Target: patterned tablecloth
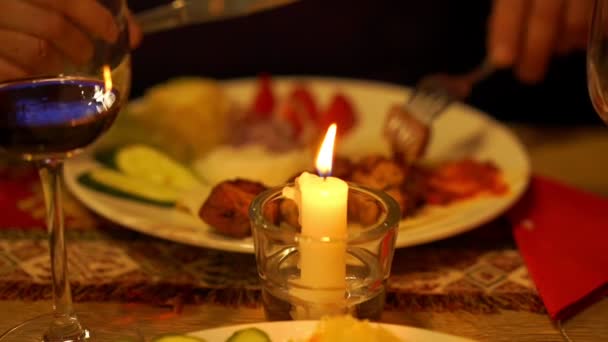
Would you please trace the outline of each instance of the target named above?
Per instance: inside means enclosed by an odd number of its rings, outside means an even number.
[[[209,302],[255,306],[260,304],[260,289],[253,256],[194,247],[149,237],[118,226],[93,214],[67,193],[65,203],[70,274],[74,299],[78,301],[141,301],[162,305],[174,305]],[[468,310],[474,312],[492,312],[503,309],[544,312],[544,308],[512,239],[510,225],[503,219],[498,219],[490,224],[457,237],[425,245],[397,250],[389,283],[387,306],[410,310]],[[44,224],[44,204],[36,174],[28,167],[0,167],[0,299],[38,300],[51,297],[48,249]]]

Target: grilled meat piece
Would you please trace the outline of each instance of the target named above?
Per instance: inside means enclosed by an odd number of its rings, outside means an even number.
[[[395,159],[377,155],[373,155],[364,158],[357,163],[352,173],[352,182],[377,190],[382,190],[388,193],[399,204],[401,211],[401,216],[404,217],[411,215],[422,203],[424,190],[424,183],[423,174],[413,167],[408,167]],[[367,211],[367,218],[373,218],[371,211]],[[362,206],[360,202],[353,206]],[[368,207],[363,206],[364,209]]]
[[[404,183],[400,186],[400,190],[403,197],[404,205],[402,209],[402,217],[410,216],[411,215],[426,203],[427,186],[426,181],[427,176],[425,169],[414,165],[409,168],[407,177]]]
[[[284,221],[291,226],[297,229],[300,229],[299,216],[299,209],[295,201],[289,199],[281,200],[280,209],[280,217],[281,221]]]
[[[400,208],[400,211],[402,216],[406,213],[410,213],[410,201],[408,195],[404,192],[403,192],[401,188],[397,187],[393,187],[386,190],[385,191],[388,195],[392,197],[398,204]]]
[[[237,238],[243,238],[249,236],[251,232],[250,222],[248,212],[249,207],[253,199],[266,188],[263,184],[246,180],[239,179],[223,182],[214,187],[211,193],[199,211],[199,217],[216,229],[221,234]],[[272,215],[272,213],[266,214],[264,215]]]
[[[370,225],[376,223],[379,217],[382,212],[378,202],[375,199],[364,196],[356,192],[349,192],[347,205],[348,207],[348,211],[349,221],[362,224],[363,225]]]
[[[349,180],[355,167],[354,163],[348,159],[344,157],[337,156],[333,159],[331,176],[345,180]],[[291,177],[285,182],[294,182],[296,178],[300,176],[303,172],[299,172]],[[316,170],[310,169],[304,171],[306,171],[315,174],[317,173]]]
[[[332,169],[332,176],[335,177],[346,180],[351,178],[354,169],[354,165],[352,161],[345,157],[337,156],[333,158]]]
[[[393,187],[398,187],[405,181],[407,173],[407,169],[395,161],[381,156],[373,156],[362,159],[359,163],[356,164],[356,168],[352,173],[352,178],[353,182],[378,190],[384,190]]]

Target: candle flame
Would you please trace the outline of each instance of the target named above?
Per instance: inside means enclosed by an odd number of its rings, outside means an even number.
[[[110,67],[107,65],[106,64],[103,68],[103,75],[104,79],[105,91],[108,92],[112,91],[113,85],[111,71]]]
[[[337,127],[336,123],[332,123],[329,127],[326,133],[325,137],[323,141],[316,159],[316,165],[317,171],[320,176],[326,177],[331,175],[332,167],[333,153]]]

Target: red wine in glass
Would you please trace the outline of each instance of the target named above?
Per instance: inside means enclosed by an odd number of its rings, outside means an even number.
[[[93,142],[111,126],[118,113],[120,104],[118,91],[107,88],[103,81],[83,78],[48,78],[20,81],[6,84],[0,87],[0,148],[11,155],[18,156],[28,160],[62,157],[79,151]]]

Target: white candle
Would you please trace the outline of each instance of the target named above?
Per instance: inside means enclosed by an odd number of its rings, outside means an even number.
[[[304,171],[296,180],[294,188],[286,188],[282,191],[286,197],[294,199],[298,205],[302,239],[299,243],[300,263],[300,279],[299,284],[308,288],[316,288],[335,289],[331,291],[299,291],[305,299],[321,304],[330,303],[341,305],[343,300],[346,287],[346,248],[347,226],[347,207],[348,187],[347,183],[335,177],[321,177]],[[336,128],[335,124],[329,128],[317,158],[317,170],[322,175],[328,175],[331,171],[333,150]]]

